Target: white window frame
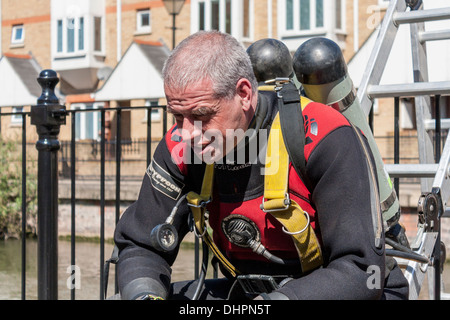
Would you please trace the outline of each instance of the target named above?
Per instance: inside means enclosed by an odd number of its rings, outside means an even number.
[[[152,109],[151,110],[151,122],[160,122],[162,118],[161,115],[161,108],[154,108]],[[159,101],[157,100],[147,100],[145,101],[145,105],[146,107],[153,106],[157,106],[159,105]],[[143,120],[146,122],[148,118],[148,110],[150,109],[145,109],[145,117]]]
[[[94,15],[93,17],[92,15],[92,30],[91,35],[92,33],[92,51],[98,54],[99,53],[103,55],[105,55],[105,17],[103,16],[98,15]],[[95,39],[96,41],[95,34],[95,18],[99,18],[101,19],[100,24],[100,45],[101,47],[99,51],[95,47]]]
[[[251,41],[254,37],[254,4],[255,0],[249,0],[249,37],[243,37],[243,4],[244,6],[243,0],[231,0],[231,27],[230,34],[240,41]],[[191,32],[194,33],[200,30],[200,15],[199,17],[200,4],[204,2],[204,30],[211,30],[212,28],[211,20],[212,0],[191,0]],[[226,27],[226,0],[219,0],[219,31],[223,32],[227,32]]]
[[[82,112],[74,113],[73,116],[76,116],[76,114],[80,114],[79,118],[80,122],[79,124],[80,132],[76,133],[76,141],[81,140],[90,139],[99,141],[101,138],[99,134],[100,127],[99,123],[100,119],[100,111],[92,111],[88,112]],[[95,102],[93,103],[73,103],[70,108],[73,110],[84,110],[91,109],[90,106],[92,106],[92,110],[100,109],[104,107],[104,102]],[[87,113],[93,113],[93,126],[92,130],[93,136],[92,138],[88,137],[86,125],[87,125]]]
[[[55,55],[60,57],[61,56],[77,56],[81,54],[85,54],[87,45],[86,41],[87,27],[87,16],[78,16],[76,17],[65,17],[57,18],[54,23],[55,25]],[[69,28],[74,28],[74,41],[73,39],[74,50],[70,52],[68,50],[68,32]],[[58,24],[60,20],[62,23],[62,44],[62,51],[58,51],[59,38],[58,35]],[[80,31],[80,25],[81,17],[83,20],[83,48],[80,49],[79,43]],[[69,21],[73,19],[74,23]],[[73,26],[70,25],[73,24]]]
[[[281,36],[299,36],[306,35],[321,34],[326,33],[326,21],[327,15],[325,11],[327,10],[327,1],[325,0],[323,2],[323,26],[319,27],[316,27],[316,0],[310,0],[310,28],[302,30],[300,28],[300,0],[293,0],[293,26],[292,30],[286,28],[286,18],[287,14],[286,9],[286,0],[281,0],[279,10],[280,8],[280,16],[279,14]]]
[[[378,0],[378,4],[380,8],[387,8],[389,4],[389,1],[391,0]]]
[[[286,40],[289,39],[304,38],[316,36],[323,36],[332,38],[337,34],[346,34],[346,0],[341,0],[341,15],[342,27],[338,29],[336,26],[336,8],[337,8],[335,0],[323,0],[323,25],[319,27],[316,26],[317,23],[316,18],[316,0],[310,0],[310,29],[300,30],[300,0],[293,0],[293,6],[292,10],[293,18],[293,25],[292,29],[287,29],[287,23],[286,0],[281,0],[277,2],[278,38]]]
[[[410,98],[404,98],[400,99],[400,128],[403,129],[415,129],[415,106],[412,99]]]
[[[20,114],[15,114],[11,116],[11,124],[16,125],[22,125],[23,121],[23,116]],[[12,113],[21,113],[24,111],[24,107],[13,107],[12,109]]]
[[[151,29],[152,17],[151,11],[148,7],[147,9],[141,9],[136,11],[136,33],[138,34],[142,34],[151,33]],[[144,14],[148,14],[149,18],[149,24],[147,25],[142,25],[142,17]]]
[[[244,36],[243,24],[244,22],[244,11],[243,9],[244,3],[245,2],[241,1],[239,6],[242,16],[241,21],[241,25],[239,25],[240,31],[240,38],[244,41],[248,41],[252,42],[254,38],[254,0],[248,0],[249,2],[249,15],[248,19],[249,27],[249,35],[248,37]]]
[[[14,45],[19,45],[24,43],[25,35],[25,28],[23,24],[12,25],[11,38],[11,44]],[[19,29],[21,30],[21,37],[18,39],[16,39],[16,36]]]
[[[336,24],[335,27],[335,31],[338,33],[346,33],[346,2],[348,2],[344,0],[340,0],[341,2],[341,13],[340,11],[341,19],[341,28],[338,28]],[[324,0],[324,11],[325,9],[326,1]],[[324,15],[325,17],[325,12]],[[337,24],[337,22],[335,23]],[[324,19],[325,21],[325,18]]]

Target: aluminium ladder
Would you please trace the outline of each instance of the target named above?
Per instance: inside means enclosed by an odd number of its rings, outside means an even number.
[[[445,211],[447,201],[450,195],[450,135],[449,133],[441,154],[439,142],[434,146],[429,132],[436,129],[436,133],[440,132],[442,122],[448,124],[450,119],[445,119],[441,122],[437,113],[436,119],[432,119],[430,96],[450,95],[450,81],[434,82],[428,82],[427,50],[426,46],[427,42],[450,39],[450,30],[432,31],[425,31],[425,22],[448,19],[450,24],[450,8],[424,9],[422,0],[391,0],[379,29],[379,33],[358,89],[358,97],[363,112],[367,116],[372,108],[373,100],[378,98],[395,97],[397,105],[399,97],[415,97],[419,158],[419,164],[397,164],[385,165],[386,170],[391,177],[416,177],[421,178],[421,195],[418,201],[418,232],[411,244],[411,250],[429,259],[429,263],[397,258],[398,263],[402,266],[410,288],[409,299],[417,299],[424,279],[427,273],[429,294],[430,299],[450,299],[450,294],[443,292],[443,286],[441,282],[441,254],[445,248],[441,248],[440,231],[440,219],[448,215]],[[390,85],[380,85],[381,78],[400,24],[409,24],[414,83]],[[435,151],[438,159],[434,158]]]

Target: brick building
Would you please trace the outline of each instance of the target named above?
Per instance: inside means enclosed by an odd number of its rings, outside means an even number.
[[[161,0],[142,1],[134,0],[57,0],[27,0],[21,1],[1,0],[0,28],[0,52],[6,59],[26,59],[25,64],[36,64],[42,69],[51,68],[58,72],[60,78],[59,91],[61,99],[68,109],[92,109],[103,107],[150,105],[165,102],[160,82],[144,82],[133,79],[136,70],[142,70],[138,64],[124,66],[119,63],[126,54],[134,54],[133,43],[143,46],[151,43],[164,46],[169,50],[172,46],[172,20]],[[383,0],[346,1],[322,0],[295,1],[289,0],[187,0],[176,18],[176,43],[190,34],[202,29],[218,29],[232,34],[246,46],[259,39],[270,37],[282,39],[293,53],[303,41],[315,36],[324,36],[335,40],[341,47],[348,61],[373,30],[366,22],[376,10],[381,14],[386,6]],[[106,95],[103,86],[110,75],[117,78],[119,74],[142,88],[141,92],[135,96]],[[77,139],[98,139],[98,114],[80,115],[81,126],[77,130]],[[10,106],[16,110],[27,110],[29,102],[17,99],[16,104],[0,101],[0,106],[5,113]],[[128,124],[124,125],[132,131],[125,136],[137,138],[145,137],[142,126],[132,126]],[[8,78],[17,77],[18,82],[24,82],[28,74],[13,74],[3,72],[2,83],[8,83]],[[20,129],[18,125],[5,117],[2,121],[2,129],[11,128],[9,134]],[[70,125],[61,130],[61,140],[69,140]],[[145,93],[145,87],[159,87],[159,92]],[[159,65],[152,69],[156,73],[150,78],[158,78]],[[120,90],[121,86],[114,88],[109,84],[109,92]],[[152,127],[156,134],[160,132],[157,126]],[[160,60],[164,60],[166,54],[161,52]],[[21,96],[20,90],[14,90],[15,95]],[[156,123],[161,118],[155,113]],[[30,134],[29,139],[33,141],[36,137]],[[131,117],[125,116],[123,122]],[[85,123],[94,125],[86,127]]]
[[[7,88],[12,97],[0,99],[1,112],[27,111],[39,95],[39,87],[33,82],[40,69],[51,68],[58,72],[60,79],[58,96],[69,110],[92,110],[103,107],[132,107],[165,104],[160,73],[162,64],[172,46],[172,20],[161,0],[140,1],[136,0],[26,0],[22,1],[0,0],[0,54],[0,87]],[[324,36],[335,40],[341,47],[347,60],[351,58],[372,31],[365,22],[377,9],[382,15],[386,1],[378,0],[353,1],[347,0],[311,0],[303,1],[281,0],[186,0],[176,20],[176,43],[190,34],[203,29],[218,29],[232,34],[246,46],[259,39],[270,37],[282,39],[293,53],[301,43],[314,36]],[[122,139],[141,140],[146,138],[146,111],[142,110],[124,111],[122,118]],[[98,141],[99,137],[99,112],[77,112],[76,140],[80,142]],[[22,123],[17,117],[1,117],[2,136],[19,137]],[[161,136],[161,110],[153,109],[152,114],[152,135],[156,142]],[[114,139],[116,127],[115,111],[106,114],[107,138]],[[71,132],[70,122],[61,128],[60,140],[69,141]],[[27,129],[27,138],[30,143],[37,139],[34,128]],[[11,66],[29,66],[16,73]],[[23,87],[23,83],[31,83],[26,91]]]

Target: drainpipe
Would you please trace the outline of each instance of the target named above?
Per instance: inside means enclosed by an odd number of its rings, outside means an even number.
[[[2,1],[0,0],[0,56],[1,58],[3,54],[2,51]]]
[[[272,20],[272,0],[268,0],[267,5],[267,18],[268,24],[267,22],[268,28],[268,38],[272,38],[273,18]]]
[[[359,6],[358,1],[360,0],[354,0],[353,3],[353,19],[354,24],[353,28],[354,32],[354,48],[353,48],[355,53],[358,51],[359,47]]]
[[[116,12],[117,26],[116,24],[117,34],[117,64],[120,60],[122,55],[121,52],[121,19],[122,5],[121,0],[117,0]]]

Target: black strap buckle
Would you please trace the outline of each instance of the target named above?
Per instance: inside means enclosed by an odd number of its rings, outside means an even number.
[[[262,293],[269,293],[281,287],[279,285],[275,280],[274,277],[267,275],[239,275],[237,278],[238,283],[240,284],[246,295],[254,295],[256,296]]]

